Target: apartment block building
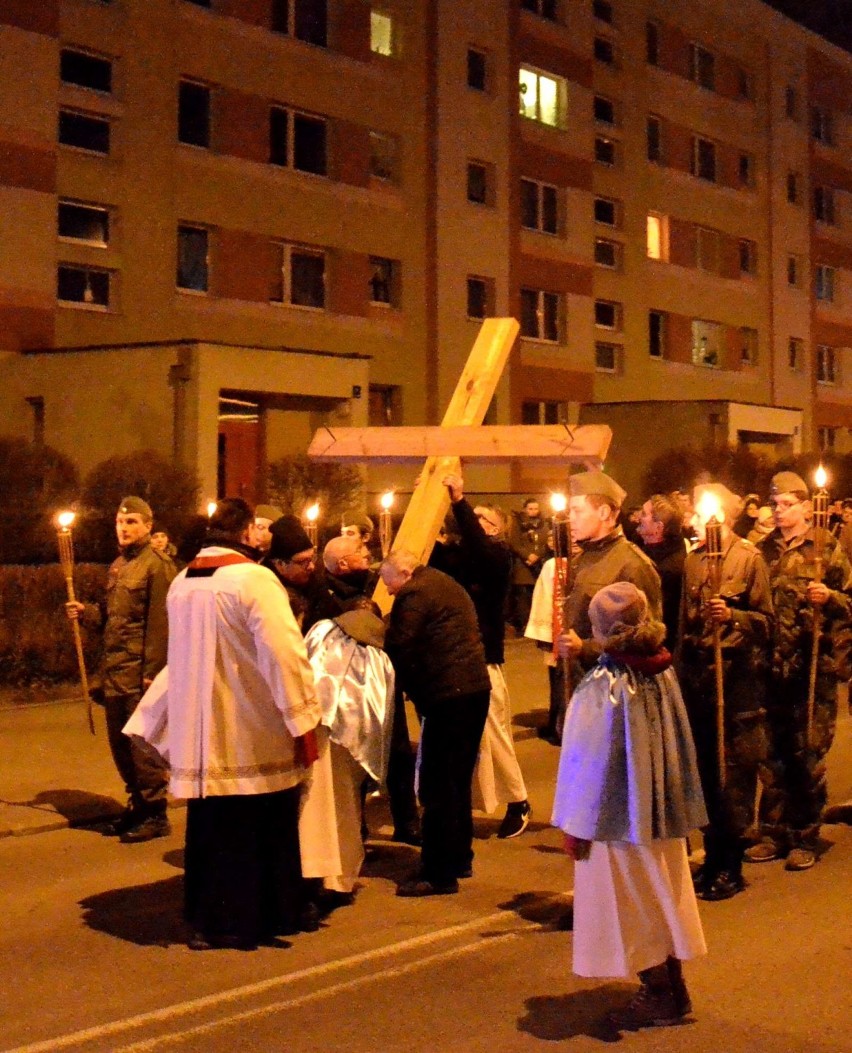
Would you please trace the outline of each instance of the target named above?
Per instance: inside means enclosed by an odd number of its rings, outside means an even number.
[[[5,429],[68,451],[85,468],[112,453],[153,447],[198,471],[206,499],[218,491],[262,497],[264,462],[303,448],[320,425],[438,423],[484,316],[512,314],[522,331],[487,418],[498,423],[608,422],[615,428],[610,467],[636,490],[645,462],[668,445],[713,440],[743,441],[772,450],[852,446],[852,228],[852,57],[755,0],[694,4],[627,0],[43,0],[0,0],[0,215],[0,397]],[[556,481],[522,465],[499,471],[469,467],[471,487],[492,492],[533,490]],[[371,467],[369,488],[412,487],[398,466]]]

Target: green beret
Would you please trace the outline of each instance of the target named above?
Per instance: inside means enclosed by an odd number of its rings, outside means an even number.
[[[122,514],[140,514],[145,521],[153,521],[153,513],[149,504],[143,499],[137,496],[129,496],[122,499],[118,508],[118,512]]]
[[[739,496],[720,483],[709,483],[707,484],[700,484],[694,488],[693,497],[694,506],[698,508],[704,495],[711,494],[718,501],[720,508],[724,513],[725,519],[730,526],[742,510],[742,502]]]
[[[774,475],[771,481],[770,490],[772,494],[803,492],[808,495],[810,494],[810,489],[806,482],[797,474],[791,471],[783,471]]]
[[[569,477],[568,483],[570,496],[597,496],[605,498],[620,508],[626,496],[626,491],[610,477],[601,471],[595,470],[576,474]]]
[[[265,504],[261,504],[256,506],[254,513],[255,519],[261,518],[269,520],[271,524],[283,516],[283,511],[276,506]]]

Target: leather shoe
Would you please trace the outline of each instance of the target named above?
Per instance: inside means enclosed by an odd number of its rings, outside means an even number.
[[[816,861],[816,856],[813,850],[803,847],[799,847],[791,850],[787,857],[785,865],[785,869],[791,871],[802,871],[807,870],[813,867]]]
[[[446,883],[439,883],[420,878],[416,878],[398,885],[396,896],[415,898],[431,896],[456,894],[459,890],[458,881],[454,880]]]
[[[703,891],[702,898],[708,901],[718,901],[730,898],[745,889],[745,883],[741,876],[728,871],[721,871]]]
[[[422,837],[418,829],[413,826],[408,826],[395,829],[392,836],[392,840],[397,843],[402,843],[419,848],[422,844]]]
[[[162,837],[168,836],[171,832],[171,827],[166,813],[150,815],[123,832],[119,838],[122,843],[139,843]]]
[[[744,857],[745,861],[755,863],[772,861],[778,859],[782,854],[780,846],[770,839],[765,839],[760,842],[752,846],[745,850]]]
[[[693,886],[696,894],[701,895],[711,886],[716,876],[716,874],[707,868],[706,863],[698,867],[692,875]]]

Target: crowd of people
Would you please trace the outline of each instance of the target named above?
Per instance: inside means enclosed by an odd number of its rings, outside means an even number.
[[[623,1017],[628,1027],[678,1023],[692,1010],[680,964],[706,950],[695,897],[716,902],[744,891],[743,863],[784,859],[788,871],[808,870],[819,859],[822,814],[826,801],[825,759],[836,729],[838,682],[848,679],[852,630],[851,502],[837,532],[814,527],[809,487],[791,471],[775,475],[768,498],[769,530],[757,494],[740,498],[720,483],[703,483],[692,493],[653,494],[630,515],[623,514],[625,491],[603,471],[586,471],[568,477],[567,512],[548,521],[534,497],[510,517],[497,505],[469,503],[460,474],[444,478],[451,509],[428,566],[403,548],[373,559],[370,519],[353,514],[319,553],[298,517],[233,498],[218,502],[201,549],[179,573],[165,532],[155,540],[153,510],[139,496],[123,499],[115,517],[120,554],[110,568],[104,608],[67,604],[68,615],[104,629],[103,667],[96,691],[105,708],[110,747],[128,796],[128,806],[107,831],[132,844],[169,834],[165,793],[187,800],[185,912],[192,949],[253,948],[288,934],[316,929],[325,911],[352,901],[365,855],[367,794],[386,792],[396,841],[420,847],[419,866],[396,890],[403,897],[452,895],[473,872],[473,809],[502,813],[497,837],[515,838],[527,829],[532,810],[511,732],[512,712],[503,666],[506,624],[538,642],[545,654],[549,684],[548,717],[538,734],[561,749],[552,823],[561,829],[575,866],[574,968],[581,976],[640,976],[640,988]],[[404,702],[409,699],[421,724],[417,749],[411,744]],[[394,603],[385,618],[371,597],[380,578]],[[690,864],[688,834],[701,829],[705,853]]]

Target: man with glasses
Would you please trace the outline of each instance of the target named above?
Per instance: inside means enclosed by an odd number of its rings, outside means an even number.
[[[288,514],[282,516],[269,527],[271,542],[264,562],[275,574],[286,589],[294,615],[304,635],[316,621],[325,615],[318,610],[318,590],[315,578],[316,564],[316,553],[313,545],[297,515]]]
[[[776,529],[758,546],[769,568],[775,614],[771,678],[767,704],[770,750],[761,809],[763,840],[745,853],[751,862],[763,862],[786,856],[786,870],[809,870],[817,859],[821,816],[827,797],[825,757],[834,738],[837,714],[837,682],[850,676],[848,662],[852,637],[852,568],[839,543],[826,530],[822,580],[817,580],[810,494],[806,483],[796,473],[784,471],[773,476],[770,495]],[[821,614],[812,734],[808,742],[808,701],[815,613]]]

